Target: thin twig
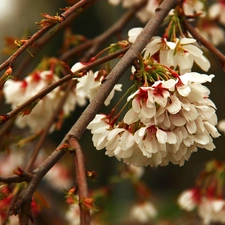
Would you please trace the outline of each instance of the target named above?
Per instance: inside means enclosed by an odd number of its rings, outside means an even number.
[[[121,32],[121,31],[132,18],[134,18],[134,17],[138,10],[139,10],[148,2],[145,0],[144,1],[128,10],[128,12],[126,13],[118,20],[107,30],[100,35],[94,38],[92,47],[88,50],[82,58],[81,61],[85,61],[83,62],[89,61],[92,56],[94,56],[99,49],[103,44],[105,42],[112,36]]]
[[[93,39],[86,40],[85,42],[67,51],[63,54],[60,56],[60,60],[65,61],[66,61],[73,56],[87,49],[89,49],[87,52],[80,61],[88,61],[97,51],[102,45],[103,43],[107,41],[114,35],[120,32],[126,25],[134,16],[139,9],[143,7],[146,3],[146,1],[143,1],[138,5],[130,9],[123,15],[108,29],[104,32]]]
[[[0,176],[0,183],[5,183],[9,184],[14,183],[20,183],[26,181],[27,181],[27,182],[31,180],[32,176],[29,174],[27,174],[23,176],[11,175],[13,176],[5,176],[7,177]]]
[[[43,89],[42,90],[42,91],[35,95],[19,106],[5,115],[1,115],[6,119],[0,121],[0,125],[4,123],[18,114],[24,109],[28,106],[33,102],[37,100],[42,98],[54,89],[59,86],[73,78],[73,76],[72,74],[68,74],[59,80]],[[78,70],[76,72],[88,71],[96,66],[116,58],[124,53],[130,48],[128,47],[114,53],[103,57]]]
[[[83,201],[88,198],[88,187],[86,178],[86,174],[84,158],[82,150],[80,145],[77,139],[73,138],[70,138],[68,141],[69,146],[74,149],[74,158],[76,169],[76,176],[78,188],[79,197],[80,207],[80,225],[90,225],[90,211],[85,207],[82,204]]]
[[[51,154],[34,172],[33,170],[34,175],[32,179],[29,183],[27,187],[23,189],[17,201],[14,206],[14,211],[18,210],[23,202],[27,200],[31,197],[44,176],[59,159],[65,154],[66,150],[60,148],[64,143],[69,141],[72,138],[80,139],[84,132],[87,126],[94,117],[99,111],[105,100],[112,89],[118,80],[130,66],[137,55],[141,52],[158,29],[160,25],[163,21],[172,7],[176,4],[177,0],[164,0],[157,10],[152,18],[145,27],[132,46],[109,74],[106,80],[101,87],[99,91],[92,101],[77,121],[66,135],[62,141],[59,147],[54,151]]]
[[[29,38],[26,43],[25,43],[11,56],[4,62],[0,65],[0,71],[2,71],[2,70],[10,65],[13,65],[17,58],[30,46],[37,40],[45,33],[49,30],[55,26],[57,26],[57,24],[50,24],[45,26],[40,29]],[[65,20],[71,15],[78,10],[84,7],[94,0],[80,0],[78,3],[69,8],[63,13],[60,16]]]
[[[212,44],[212,43],[208,41],[204,38],[201,35],[188,21],[186,18],[184,21],[184,24],[186,28],[194,38],[204,46],[212,53],[217,57],[220,62],[221,60],[221,62],[224,68],[225,64],[225,55],[221,52],[213,45]]]
[[[36,57],[42,48],[44,46],[55,36],[62,30],[66,27],[77,17],[79,12],[75,14],[73,14],[67,19],[62,23],[60,23],[56,30],[50,35],[46,35],[41,38],[35,42],[32,46],[33,50],[32,51],[33,56],[34,54]],[[13,76],[15,77],[19,77],[22,73],[23,72],[25,67],[30,64],[30,62],[34,59],[28,53],[23,60],[17,67],[15,71],[13,71]],[[86,7],[85,8],[86,10]]]

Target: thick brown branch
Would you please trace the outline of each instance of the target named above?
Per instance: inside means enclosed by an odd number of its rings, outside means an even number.
[[[19,176],[15,175],[11,176],[5,176],[7,177],[0,176],[0,183],[9,183],[7,184],[14,183],[18,183],[22,182],[27,181],[27,182],[31,180],[32,176],[29,174],[24,174],[23,176]]]
[[[69,141],[71,138],[80,139],[86,128],[89,123],[99,111],[102,105],[110,92],[118,80],[130,66],[135,58],[144,48],[148,43],[151,38],[155,33],[172,7],[176,4],[176,0],[165,0],[158,8],[155,14],[145,27],[131,48],[127,52],[119,62],[110,73],[100,89],[98,93],[80,117],[67,134],[61,143],[60,146],[64,143]],[[66,151],[62,150],[55,150],[34,172],[34,176],[26,188],[22,191],[20,196],[18,200],[14,206],[14,210],[19,209],[22,203],[30,198],[36,189],[43,177],[58,160],[64,155]]]
[[[81,218],[80,224],[83,225],[90,225],[90,212],[87,208],[82,205],[82,202],[85,201],[86,198],[88,198],[88,187],[86,178],[86,174],[84,158],[82,150],[80,145],[77,139],[73,138],[70,138],[68,141],[69,146],[74,149],[74,158],[76,169],[76,176],[78,188],[79,197],[80,205],[80,220]]]
[[[225,55],[221,52],[213,45],[212,44],[212,43],[208,41],[204,38],[201,35],[188,21],[188,20],[185,19],[184,22],[184,24],[186,28],[194,38],[204,46],[212,53],[216,56],[218,60],[222,63],[223,67],[225,66]]]
[[[10,65],[12,65],[21,54],[30,46],[37,40],[45,33],[52,28],[58,24],[51,24],[46,26],[45,26],[37,31],[36,33],[32,35],[30,39],[25,43],[11,56],[3,63],[0,66],[0,71],[2,71],[2,70]],[[88,4],[94,0],[80,0],[79,2],[68,9],[68,10],[61,14],[61,17],[65,19],[66,19],[72,14],[81,8],[85,7]]]

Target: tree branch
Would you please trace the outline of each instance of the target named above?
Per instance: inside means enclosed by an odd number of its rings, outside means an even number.
[[[97,94],[89,105],[61,142],[60,146],[67,142],[67,143],[72,139],[80,139],[84,132],[87,126],[99,111],[105,100],[112,89],[116,83],[129,67],[139,52],[141,52],[158,29],[160,25],[163,21],[172,7],[176,4],[176,0],[165,0],[159,7],[156,12],[152,18],[145,27],[135,42],[110,73]],[[62,150],[55,150],[34,172],[34,176],[25,189],[23,189],[17,201],[14,206],[14,211],[18,211],[22,203],[30,198],[44,176],[59,159],[65,154],[66,150],[60,149]]]
[[[9,184],[14,183],[18,183],[22,182],[27,181],[27,182],[31,180],[32,176],[30,174],[26,173],[25,175],[25,172],[23,176],[12,175],[14,176],[5,176],[7,177],[0,176],[0,183],[5,183]]]
[[[80,61],[88,61],[97,51],[102,45],[105,42],[114,35],[120,32],[126,25],[134,16],[138,10],[142,8],[146,3],[147,1],[145,0],[144,1],[134,7],[130,9],[126,12],[108,29],[104,32],[98,36],[91,40],[87,40],[83,43],[71,49],[63,54],[60,58],[60,60],[65,61],[66,61],[74,55],[83,51],[87,49],[89,49],[87,52]]]
[[[4,123],[18,114],[29,105],[33,102],[37,100],[42,98],[54,89],[73,78],[75,76],[72,74],[68,74],[56,82],[49,85],[37,94],[32,97],[28,100],[13,110],[6,114],[1,116],[0,117],[5,118],[1,120],[0,121],[0,125]],[[116,58],[117,57],[125,53],[129,48],[130,47],[128,47],[114,53],[103,57],[78,70],[75,72],[79,72],[88,71],[95,67],[96,66]]]
[[[93,45],[92,46],[85,54],[80,61],[85,61],[83,62],[89,61],[92,56],[94,56],[99,49],[103,44],[105,42],[112,36],[117,34],[121,32],[121,31],[130,20],[134,17],[138,10],[139,10],[148,2],[145,0],[140,3],[141,4],[136,5],[130,9],[118,20],[107,30],[100,35],[96,37],[91,41],[93,41]]]
[[[88,209],[82,205],[82,202],[85,201],[86,198],[88,198],[88,187],[86,178],[86,174],[84,158],[82,150],[80,145],[77,139],[73,138],[70,138],[68,141],[69,146],[74,149],[74,160],[76,168],[76,176],[78,187],[79,199],[80,205],[79,203],[80,209],[80,225],[90,225],[90,213],[89,209]]]
[[[218,60],[220,60],[224,68],[225,64],[225,55],[221,52],[214,46],[213,46],[211,42],[208,41],[200,35],[200,33],[196,31],[196,29],[189,23],[187,19],[185,19],[184,22],[184,24],[186,28],[194,38],[204,46],[212,53],[216,56]]]
[[[36,33],[31,36],[29,40],[25,43],[11,56],[3,63],[0,66],[0,71],[9,66],[9,65],[13,65],[17,58],[30,46],[37,40],[45,33],[52,28],[58,24],[49,24],[51,25],[47,25],[38,30]],[[94,0],[80,0],[80,1],[71,7],[63,13],[60,16],[65,20],[71,15],[75,12],[81,8],[83,8],[87,5]]]

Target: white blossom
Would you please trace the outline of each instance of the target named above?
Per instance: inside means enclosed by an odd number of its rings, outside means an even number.
[[[122,159],[125,163],[137,166],[162,166],[166,165],[170,162],[182,166],[192,153],[197,151],[197,148],[204,148],[211,151],[215,148],[212,138],[218,137],[219,133],[215,127],[217,120],[215,113],[215,105],[209,98],[209,90],[201,83],[210,82],[215,75],[206,75],[194,72],[184,74],[175,79],[170,79],[166,81],[157,81],[149,87],[141,87],[126,99],[132,102],[130,110],[125,114],[123,122],[129,127],[120,127],[116,124],[111,124],[110,120],[104,115],[97,115],[87,128],[92,131],[94,146],[99,150],[105,148],[107,156],[115,156],[118,160]]]
[[[142,223],[149,223],[152,219],[156,217],[157,213],[157,211],[155,207],[151,202],[147,201],[145,202],[144,202],[137,204],[133,206],[130,212],[130,218],[135,221]]]
[[[65,217],[69,224],[70,225],[80,225],[80,209],[78,204],[70,204],[69,207],[68,211],[66,212]]]
[[[6,103],[11,104],[12,109],[14,109],[23,103],[46,87],[50,84],[60,79],[54,74],[50,71],[43,71],[41,72],[36,72],[26,77],[24,80],[20,81],[8,80],[4,86],[3,91],[6,99]],[[21,128],[29,127],[32,132],[38,132],[46,126],[46,122],[50,119],[60,99],[65,93],[58,88],[54,88],[51,92],[41,99],[38,102],[32,110],[30,114],[22,116],[18,116],[16,120],[16,125]],[[76,102],[75,97],[71,102],[71,98],[69,98],[68,102],[65,103],[64,108],[66,113],[68,113],[74,109]]]
[[[217,46],[221,44],[224,44],[225,40],[225,34],[224,29],[223,29],[215,24],[208,24],[210,25],[204,24],[203,26],[199,27],[196,28],[203,38],[204,38],[210,42],[214,45]]]
[[[201,202],[198,207],[198,213],[201,218],[206,225],[214,222],[215,223],[220,223],[224,224],[225,222],[225,201],[222,199],[211,198],[203,197],[201,200]]]
[[[208,59],[203,55],[203,51],[198,47],[195,39],[191,38],[186,38],[176,39],[175,42],[167,41],[167,39],[158,36],[154,36],[144,50],[144,58],[151,57],[155,59],[159,63],[172,68],[173,70],[179,69],[181,75],[185,73],[191,72],[194,62],[203,70],[207,72],[210,67],[210,63]],[[134,28],[128,31],[128,40],[133,43],[142,30],[141,28]]]
[[[92,100],[98,92],[100,87],[101,87],[102,83],[104,77],[100,77],[98,80],[98,71],[94,73],[92,72],[94,71],[88,71],[87,73],[80,78],[75,79],[78,81],[76,88],[76,94],[79,100],[84,98],[90,100],[88,101],[92,101]],[[116,84],[113,89],[108,96],[104,103],[107,107],[110,103],[110,102],[114,96],[116,90],[117,91],[121,91],[122,89],[122,84]],[[76,63],[71,69],[72,72],[74,72],[79,69],[83,67],[84,67],[84,65],[80,63]]]
[[[210,19],[214,20],[217,19],[218,19],[221,24],[225,25],[225,15],[224,13],[225,5],[223,1],[219,1],[215,3],[210,6],[208,11]]]
[[[218,130],[224,133],[222,134],[225,134],[225,119],[223,119],[219,121],[218,124]]]
[[[189,16],[192,15],[201,13],[202,15],[200,16],[204,16],[205,14],[204,4],[203,1],[199,0],[184,0],[183,3],[183,7],[185,15]]]
[[[178,200],[178,205],[183,209],[187,211],[191,211],[195,209],[197,206],[199,202],[198,202],[200,198],[200,196],[198,192],[198,189],[196,189],[192,188],[194,189],[189,189],[182,192],[179,197]]]

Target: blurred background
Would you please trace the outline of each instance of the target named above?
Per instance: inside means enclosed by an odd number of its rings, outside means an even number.
[[[195,179],[204,166],[207,161],[212,159],[225,160],[225,139],[223,134],[213,142],[218,147],[212,152],[200,148],[197,153],[193,153],[188,162],[182,167],[176,166],[171,164],[165,167],[160,167],[154,168],[146,167],[143,179],[152,192],[151,197],[160,210],[162,218],[170,218],[172,219],[180,213],[177,211],[176,200],[181,191],[194,186]],[[0,49],[4,49],[6,37],[12,37],[16,39],[20,39],[37,31],[37,26],[35,23],[42,19],[39,13],[46,13],[53,15],[60,12],[59,8],[67,6],[68,2],[64,0],[41,0],[37,1],[25,0],[0,0]],[[106,30],[110,26],[126,11],[120,7],[111,7],[107,0],[103,1],[98,0],[91,6],[87,9],[72,22],[71,27],[73,32],[77,34],[81,34],[88,38],[92,38]],[[85,156],[87,170],[96,171],[98,177],[93,181],[89,182],[90,188],[95,189],[107,185],[111,177],[117,174],[122,162],[118,162],[115,158],[110,158],[104,154],[104,150],[98,151],[95,150],[92,143],[90,132],[86,131],[81,141]],[[204,53],[208,56],[212,66],[208,74],[212,73],[216,75],[212,83],[207,85],[211,91],[210,97],[217,106],[217,114],[219,120],[225,118],[225,91],[224,87],[225,81],[225,75],[219,62],[208,52]],[[113,194],[113,200],[112,205],[116,205],[112,214],[112,221],[116,222],[120,214],[125,211],[134,200],[133,191],[125,181],[115,187]],[[63,36],[63,32],[60,32],[39,52],[25,69],[22,75],[24,77],[32,71],[40,60],[44,57],[60,57],[59,49],[62,47]],[[85,108],[79,108],[66,120],[61,130],[49,135],[49,140],[47,145],[50,153],[57,146]],[[50,205],[57,204],[64,199],[64,194],[55,192],[51,189],[46,189],[46,194],[53,199],[56,195],[58,199],[53,201]],[[123,30],[121,35],[126,39],[128,30],[136,26],[144,26],[134,17],[127,26]],[[130,85],[127,79],[129,75],[129,70],[121,81],[124,89]],[[61,163],[71,165],[69,154],[60,160]],[[52,219],[54,211],[49,208],[45,212],[48,217]],[[16,69],[23,60],[24,55],[29,53],[25,52],[16,63],[14,69]],[[79,57],[75,57],[69,60],[70,67],[79,60]],[[117,41],[116,36],[106,42],[104,47],[111,43]],[[114,105],[121,96],[118,92],[111,105]],[[8,56],[0,54],[0,63],[2,63]],[[7,105],[1,109],[2,113],[10,109]],[[220,51],[225,52],[224,46],[219,46]],[[101,112],[106,112],[108,109],[103,107]]]

